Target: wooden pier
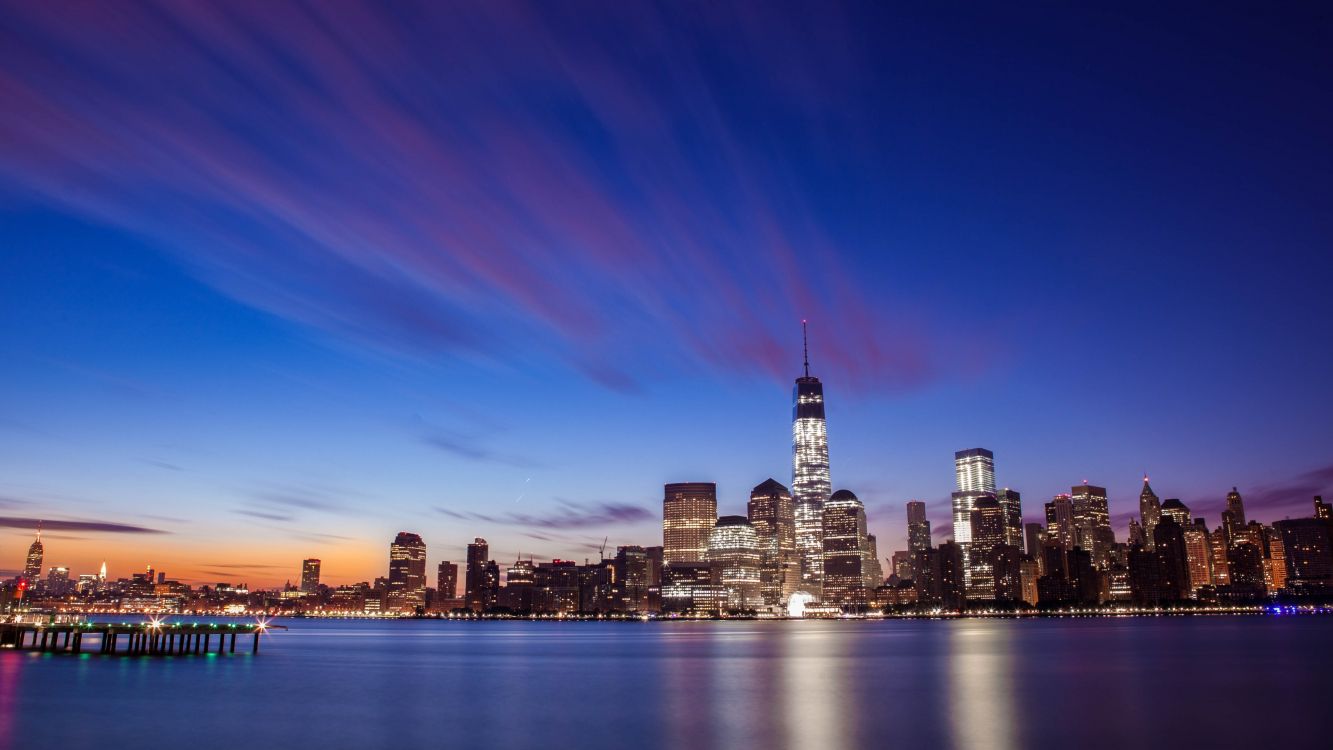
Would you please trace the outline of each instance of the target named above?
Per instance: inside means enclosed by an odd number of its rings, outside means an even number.
[[[0,623],[0,648],[51,653],[91,653],[126,656],[150,656],[224,654],[236,653],[237,637],[252,636],[251,653],[258,655],[261,635],[275,627],[260,623],[249,624],[171,623],[83,623]]]

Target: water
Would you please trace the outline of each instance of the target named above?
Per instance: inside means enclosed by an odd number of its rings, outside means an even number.
[[[1178,618],[994,621],[598,623],[394,621],[290,621],[291,630],[266,637],[260,656],[226,656],[150,658],[76,657],[0,651],[0,748],[369,748],[820,748],[961,748],[1328,747],[1326,731],[1333,670],[1333,617],[1184,617]]]

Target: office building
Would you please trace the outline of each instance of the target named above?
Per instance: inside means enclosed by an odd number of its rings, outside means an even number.
[[[724,588],[727,610],[754,610],[762,606],[760,566],[762,560],[760,541],[753,527],[745,516],[729,515],[718,518],[715,527],[710,533],[707,549],[707,560],[718,566],[721,584]]]
[[[395,611],[410,611],[424,607],[426,583],[426,545],[419,535],[408,532],[400,532],[390,547],[389,571],[386,593],[386,603],[389,609]]]
[[[441,561],[437,568],[437,597],[443,600],[452,600],[458,597],[458,566],[450,561]]]
[[[926,503],[917,500],[907,502],[908,553],[931,548],[931,529],[926,513]]]
[[[1155,543],[1154,530],[1161,517],[1161,506],[1159,498],[1153,491],[1150,485],[1148,476],[1145,474],[1139,500],[1141,523],[1144,540],[1144,546],[1151,550]]]
[[[996,493],[996,498],[1004,512],[1005,523],[1004,532],[1004,544],[1022,548],[1024,541],[1024,534],[1022,518],[1021,495],[1018,491],[1008,488],[1004,488]]]
[[[303,559],[300,583],[300,591],[309,594],[313,594],[318,592],[320,581],[321,559]]]
[[[466,607],[474,612],[484,612],[497,604],[499,579],[498,565],[489,559],[489,545],[485,539],[478,537],[467,548],[464,603]]]
[[[765,607],[781,607],[796,590],[800,581],[800,566],[796,551],[794,503],[788,488],[771,478],[753,488],[747,508],[748,518],[759,540],[762,552],[761,565],[761,594]]]
[[[839,490],[832,495],[824,507],[822,536],[823,552],[823,603],[831,605],[854,606],[866,604],[867,596],[864,575],[864,565],[867,531],[864,507],[858,498],[849,490]]]
[[[664,558],[667,563],[706,561],[708,538],[717,520],[716,484],[704,482],[674,483],[665,485],[663,512],[663,540]]]

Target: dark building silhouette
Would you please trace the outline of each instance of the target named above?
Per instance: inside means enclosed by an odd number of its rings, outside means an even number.
[[[1163,513],[1154,531],[1154,549],[1159,559],[1162,591],[1161,598],[1167,601],[1177,601],[1189,599],[1191,592],[1187,549],[1182,526],[1171,516]]]
[[[1015,603],[1023,601],[1022,553],[1018,547],[1010,544],[1000,544],[993,547],[991,555],[991,565],[994,582],[994,600],[1001,603]]]
[[[1235,601],[1247,601],[1259,599],[1266,595],[1266,588],[1263,563],[1263,554],[1260,547],[1247,541],[1242,541],[1231,546],[1227,553],[1231,581],[1229,585],[1218,587],[1219,599]]]
[[[440,561],[437,570],[437,596],[442,599],[451,600],[457,598],[458,566],[450,561]]]
[[[1282,537],[1287,575],[1286,586],[1296,595],[1333,595],[1333,522],[1323,516],[1314,518],[1290,519],[1276,522],[1274,526]],[[1320,512],[1317,504],[1316,512]]]
[[[914,552],[931,548],[931,529],[926,513],[926,504],[921,501],[909,501],[906,505],[907,511],[908,545],[908,552]]]
[[[496,605],[499,585],[499,572],[498,565],[489,559],[489,545],[485,539],[478,537],[467,548],[467,557],[465,575],[465,606],[475,612],[484,612]]]

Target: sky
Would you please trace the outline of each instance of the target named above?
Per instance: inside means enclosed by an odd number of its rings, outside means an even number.
[[[1177,497],[1215,526],[1227,491],[1238,486],[1253,517],[1309,516],[1311,494],[1333,494],[1333,346],[1333,183],[1332,10],[1315,4],[1075,7],[1066,4],[714,3],[0,3],[0,571],[19,570],[37,519],[45,519],[46,564],[123,577],[150,564],[183,581],[274,585],[298,578],[301,558],[318,557],[332,585],[385,575],[389,542],[400,529],[424,536],[430,569],[485,536],[496,560],[596,557],[602,544],[658,544],[664,482],[717,481],[720,514],[743,513],[750,488],[769,477],[791,483],[791,381],[801,373],[801,319],[809,320],[811,369],[825,384],[833,484],[862,498],[883,557],[904,546],[904,502],[922,498],[943,538],[956,449],[993,449],[999,484],[1022,491],[1026,519],[1041,520],[1043,502],[1085,480],[1106,487],[1121,539],[1146,471],[1161,498]]]

